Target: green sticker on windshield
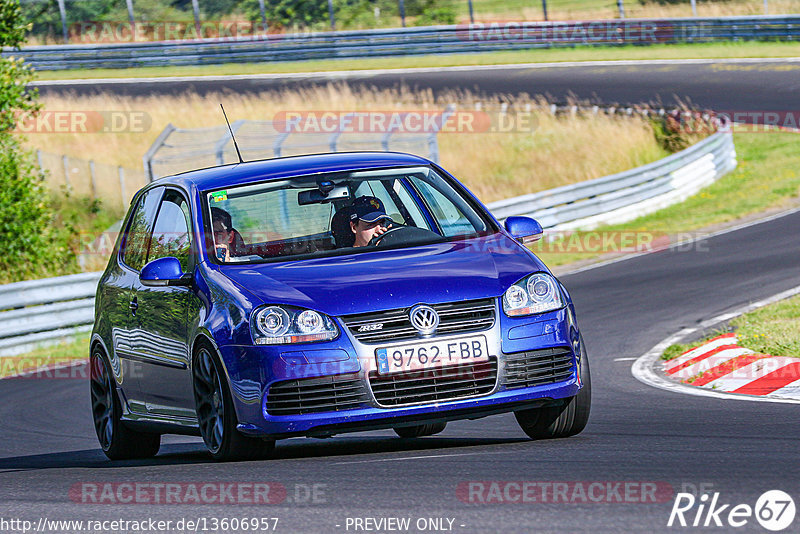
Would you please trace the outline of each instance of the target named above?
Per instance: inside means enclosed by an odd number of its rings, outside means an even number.
[[[226,190],[224,191],[220,191],[212,193],[212,200],[215,202],[219,202],[227,200],[227,192]]]

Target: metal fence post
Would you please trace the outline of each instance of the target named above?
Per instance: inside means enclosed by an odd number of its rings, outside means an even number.
[[[468,0],[468,7],[469,11],[470,23],[474,24],[475,21],[474,18],[473,4],[472,0]],[[544,3],[547,0],[543,0]]]
[[[341,135],[346,127],[350,125],[352,118],[356,113],[352,112],[347,114],[343,117],[338,130],[333,132],[329,138],[329,148],[331,152],[337,152],[338,139]]]
[[[199,4],[198,0],[192,0],[192,4],[194,20],[195,27],[198,37],[201,38],[202,36],[200,21]]]
[[[691,4],[692,12],[694,17],[697,17],[697,11],[696,0],[691,0]]]
[[[132,0],[126,0],[126,5],[128,13],[129,21],[131,25],[131,29],[135,41],[135,21]]]
[[[45,169],[43,164],[42,151],[38,149],[36,151],[37,160],[40,170],[43,174],[45,173]]]
[[[442,113],[439,124],[436,125],[435,131],[429,133],[428,137],[429,159],[439,164],[438,134],[444,126],[449,118],[455,111],[455,104],[449,104]]]
[[[68,158],[66,155],[62,155],[62,163],[64,174],[65,184],[67,188],[70,188],[71,186],[69,179],[69,171]]]
[[[399,12],[401,19],[401,23],[402,27],[406,27],[405,14],[405,9],[404,0],[398,0],[399,2]]]
[[[126,201],[126,197],[124,173],[124,169],[122,166],[118,166],[118,171],[120,188],[121,198],[121,202],[123,210],[125,209],[127,205]]]
[[[335,23],[335,18],[334,11],[333,0],[328,0],[328,7],[330,22],[330,26],[332,31],[335,31],[336,28]]]
[[[61,20],[63,37],[64,44],[68,44],[69,41],[67,25],[65,4],[65,0],[58,0],[58,6]]]
[[[161,132],[143,157],[143,167],[146,178],[151,182],[155,179],[152,165],[152,161],[159,149],[165,144],[166,140],[176,128],[169,122],[162,132]]]
[[[548,21],[547,1],[548,0],[542,0],[542,10],[543,8],[544,21]]]
[[[91,187],[91,191],[92,199],[97,199],[96,190],[96,179],[95,164],[94,160],[89,160],[90,179]]]
[[[264,34],[268,34],[268,29],[266,17],[265,4],[264,0],[259,0],[259,7],[261,19],[262,21]]]
[[[625,19],[625,12],[624,7],[623,0],[617,0],[617,5],[619,13],[619,15],[621,19]]]
[[[290,130],[285,128],[285,131],[281,132],[276,138],[273,144],[273,153],[274,157],[281,157],[282,146],[285,141],[289,136],[291,132]]]

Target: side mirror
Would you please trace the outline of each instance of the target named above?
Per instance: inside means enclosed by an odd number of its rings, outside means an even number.
[[[180,261],[174,257],[166,257],[152,260],[144,266],[140,274],[139,278],[142,284],[146,286],[189,286],[191,283],[191,275],[183,273]]]
[[[505,221],[505,228],[514,238],[524,244],[538,241],[543,235],[543,230],[541,225],[535,220],[531,218],[522,216],[510,216]]]

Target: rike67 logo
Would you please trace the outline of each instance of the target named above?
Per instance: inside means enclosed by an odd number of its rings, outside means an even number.
[[[754,507],[744,503],[734,505],[720,501],[720,492],[715,492],[711,495],[704,493],[698,497],[690,493],[678,493],[675,498],[667,526],[692,527],[709,527],[738,528],[748,525],[754,518],[763,529],[775,532],[785,530],[793,523],[796,512],[795,503],[791,496],[780,490],[770,490],[759,496]]]

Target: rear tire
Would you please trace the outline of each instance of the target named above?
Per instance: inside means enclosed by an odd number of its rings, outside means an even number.
[[[198,350],[194,360],[193,371],[194,393],[199,427],[206,447],[216,461],[235,461],[261,459],[269,456],[275,448],[275,441],[248,437],[237,430],[238,423],[231,395],[219,359],[214,351],[204,344]]]
[[[90,389],[93,420],[98,440],[105,455],[112,460],[151,458],[159,452],[161,435],[156,434],[136,432],[126,427],[121,420],[122,411],[120,401],[116,391],[115,381],[111,374],[109,361],[98,346],[93,349],[90,358]]]
[[[566,403],[558,406],[528,409],[515,412],[516,419],[524,432],[532,439],[546,439],[570,437],[579,433],[584,429],[588,421],[591,405],[591,378],[589,364],[584,342],[581,337],[581,355],[579,367],[579,373],[583,386],[578,394],[568,399]]]
[[[446,426],[446,422],[439,422],[413,426],[398,427],[394,428],[394,432],[401,438],[414,438],[434,435],[443,431]]]

